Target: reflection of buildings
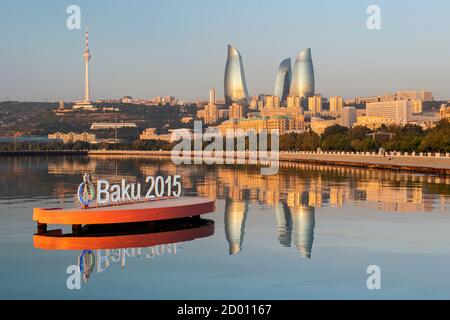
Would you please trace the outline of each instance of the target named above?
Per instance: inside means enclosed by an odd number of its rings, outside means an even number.
[[[299,206],[301,207],[291,207],[292,222],[293,238],[294,243],[304,258],[311,258],[312,248],[314,238],[315,216],[315,208],[313,207]]]
[[[302,195],[298,195],[298,197],[292,197],[286,202],[282,202],[276,205],[275,209],[277,224],[278,237],[280,244],[286,247],[290,247],[292,240],[299,251],[304,258],[311,258],[312,249],[314,237],[315,219],[315,207],[304,205],[307,201]]]
[[[51,195],[73,194],[81,179],[81,173],[90,172],[94,179],[101,177],[116,182],[123,178],[129,181],[141,181],[148,176],[181,174],[183,188],[188,193],[219,199],[227,198],[252,201],[271,206],[304,193],[308,194],[308,202],[303,204],[316,207],[342,207],[349,203],[358,207],[365,207],[380,211],[413,213],[411,212],[429,212],[437,209],[445,211],[449,209],[450,199],[450,177],[427,175],[404,172],[373,170],[358,168],[283,162],[279,163],[279,174],[272,176],[261,176],[259,168],[250,166],[218,166],[210,167],[201,165],[177,166],[170,161],[151,159],[147,156],[91,156],[87,158],[51,158],[46,162],[38,158],[4,158],[5,162],[11,169],[4,173],[3,177],[17,180],[19,184],[4,189],[1,196],[5,198],[25,192],[36,195],[37,191],[29,181],[40,181]],[[73,178],[73,184],[66,181],[66,175],[79,175]],[[243,199],[242,191],[246,192],[248,196]],[[43,171],[48,178],[41,177]]]
[[[358,183],[357,189],[363,196],[362,198],[363,202],[358,202],[357,205],[359,206],[363,205],[367,207],[382,211],[401,212],[431,211],[432,207],[432,204],[424,200],[423,194],[421,189],[413,188],[399,188],[387,186],[377,181],[370,181],[366,182],[362,182]]]
[[[342,207],[348,202],[359,207],[366,207],[381,211],[402,212],[428,212],[440,207],[444,211],[448,206],[450,178],[444,177],[421,175],[405,172],[399,172],[375,170],[368,170],[361,168],[341,167],[311,164],[280,162],[280,174],[273,176],[261,176],[258,169],[253,170],[249,167],[239,168],[228,166],[205,167],[201,166],[175,166],[171,161],[158,163],[142,160],[137,157],[124,157],[139,168],[136,170],[144,175],[154,175],[159,174],[166,175],[181,174],[183,183],[183,188],[190,192],[219,199],[229,198],[233,199],[255,201],[268,205],[275,205],[292,197],[297,197],[306,192],[309,201],[303,204],[319,208],[323,206]],[[107,167],[113,167],[116,162],[111,160],[111,156],[107,158],[95,157],[96,166],[89,172],[103,170]],[[435,201],[434,196],[429,194],[428,188],[443,195],[448,201]],[[73,161],[80,165],[80,171],[84,165],[81,161]],[[242,198],[242,191],[247,192],[248,198]],[[123,172],[123,168],[118,168],[119,172]]]
[[[229,254],[233,255],[241,251],[243,243],[244,238],[245,224],[247,218],[248,206],[248,202],[241,200],[237,200],[227,199],[225,206],[225,230],[226,238],[229,244]]]
[[[67,181],[67,175],[88,172],[92,173],[94,178],[101,177],[118,183],[122,177],[128,181],[142,181],[144,176],[168,175],[181,174],[184,188],[188,195],[198,194],[220,199],[226,199],[225,214],[225,233],[231,255],[242,251],[246,219],[250,203],[272,206],[275,210],[278,242],[283,246],[295,246],[305,258],[311,256],[315,227],[315,208],[328,207],[342,207],[349,204],[383,212],[430,212],[437,209],[448,212],[450,201],[450,177],[421,175],[405,172],[385,171],[346,167],[281,162],[279,174],[272,176],[261,176],[259,168],[250,166],[220,166],[208,167],[200,165],[184,166],[177,166],[170,161],[157,161],[146,157],[130,156],[103,157],[99,156],[93,158],[78,158],[43,161],[36,158],[4,159],[11,164],[12,170],[4,174],[21,182],[13,188],[4,189],[2,197],[7,198],[23,192],[37,192],[28,181],[38,181],[47,194],[74,194],[82,176],[73,176]]]
[[[279,239],[280,244],[286,247],[291,247],[292,231],[292,218],[291,214],[290,209],[285,202],[275,205],[275,211],[277,223],[278,241]]]
[[[228,167],[222,167],[206,178],[205,184],[209,186],[207,191],[202,187],[198,190],[200,195],[213,194],[218,198],[244,199],[240,196],[244,189],[249,195],[248,200],[258,201],[267,205],[273,206],[286,200],[291,207],[291,203],[319,208],[325,206],[342,207],[349,202],[358,207],[365,207],[381,211],[396,212],[410,212],[431,211],[437,207],[446,208],[442,201],[434,201],[432,197],[427,195],[427,188],[442,189],[442,192],[449,192],[450,178],[419,175],[405,172],[375,171],[356,168],[281,162],[279,174],[275,176],[262,176],[248,169],[241,170]]]
[[[95,172],[96,168],[97,162],[92,160],[90,161],[77,161],[69,160],[69,158],[65,158],[67,159],[50,162],[48,164],[48,174],[52,175],[67,174],[71,175],[76,174],[76,175],[81,174],[88,172]]]
[[[48,175],[52,175],[52,179],[44,179],[40,176],[31,176],[27,166],[38,166],[36,159],[29,163],[24,161],[16,162],[14,176],[22,177],[21,181],[36,179],[43,181],[51,194],[60,196],[73,195],[81,177],[72,177],[73,184],[61,179],[68,174],[90,172],[94,178],[102,177],[118,183],[123,178],[129,181],[142,181],[145,176],[168,175],[181,174],[185,195],[200,195],[218,199],[227,199],[225,219],[225,230],[231,254],[238,252],[242,249],[246,216],[250,203],[272,206],[275,210],[280,245],[287,246],[293,243],[307,256],[308,239],[312,240],[312,235],[308,238],[303,218],[308,216],[304,207],[318,208],[330,206],[340,208],[350,204],[354,206],[384,212],[398,212],[402,213],[429,212],[436,210],[448,211],[450,200],[450,177],[442,177],[401,172],[370,170],[357,168],[281,162],[278,176],[261,176],[259,168],[250,166],[241,167],[225,166],[206,167],[202,166],[177,166],[169,161],[159,162],[145,158],[122,156],[115,157],[75,158],[48,162],[43,169]],[[27,183],[22,183],[19,190],[5,190],[5,197],[28,188]],[[311,214],[309,228],[314,228],[314,218]]]

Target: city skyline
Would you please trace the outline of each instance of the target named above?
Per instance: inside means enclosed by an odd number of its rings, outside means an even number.
[[[2,51],[0,83],[0,100],[38,101],[51,100],[77,100],[82,97],[81,86],[83,78],[79,53],[85,26],[89,25],[95,59],[90,73],[93,99],[118,98],[124,96],[144,97],[172,95],[189,100],[206,96],[210,87],[221,88],[223,79],[224,47],[229,42],[241,51],[245,64],[246,78],[250,96],[272,92],[278,63],[287,56],[291,56],[301,48],[313,47],[316,77],[316,91],[326,96],[341,95],[345,97],[368,96],[405,89],[432,90],[438,99],[448,99],[450,92],[445,82],[450,66],[447,58],[450,48],[443,40],[448,36],[448,23],[444,17],[450,6],[446,3],[438,3],[433,9],[433,20],[428,20],[426,13],[431,9],[415,1],[409,2],[407,7],[382,1],[377,4],[382,8],[383,26],[380,31],[370,31],[365,27],[367,3],[351,2],[342,6],[328,1],[325,6],[301,1],[251,1],[244,3],[216,1],[213,5],[203,1],[192,4],[174,1],[170,4],[137,2],[130,6],[120,1],[113,1],[106,10],[101,5],[80,1],[82,16],[82,29],[69,31],[64,24],[68,16],[65,11],[70,2],[64,1],[57,5],[49,1],[24,6],[8,3],[1,3],[0,24],[8,27],[0,28],[6,47]],[[282,12],[285,18],[283,27],[269,19],[274,8]],[[302,21],[290,18],[301,9],[310,13]],[[22,23],[32,17],[37,27],[30,31]],[[410,17],[400,24],[394,21],[400,15]],[[119,12],[126,14],[123,21],[113,20]],[[162,21],[168,15],[172,16],[171,23]],[[154,13],[148,21],[143,18],[149,13]],[[425,55],[428,63],[418,63]],[[249,18],[253,15],[262,17],[257,20]],[[219,89],[217,96],[222,99],[223,93]],[[202,18],[195,22],[189,16]],[[338,24],[334,16],[341,17]]]

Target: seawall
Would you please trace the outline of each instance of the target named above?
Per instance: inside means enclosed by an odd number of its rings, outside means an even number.
[[[279,157],[280,162],[299,162],[332,165],[357,167],[379,169],[385,170],[408,171],[420,173],[424,173],[444,175],[450,175],[450,154],[435,154],[429,153],[415,154],[411,154],[395,152],[382,155],[374,152],[362,152],[358,153],[344,152],[279,152],[271,156]],[[125,156],[161,158],[161,159],[171,157],[171,151],[109,151],[97,150],[99,151],[89,151],[88,156]],[[218,157],[228,157],[234,159],[238,163],[244,163],[248,162],[251,155],[249,152],[239,152],[229,153],[223,152],[216,155]],[[198,157],[211,158],[211,156],[202,155],[202,152],[194,152],[187,155],[191,157]],[[265,159],[266,161],[271,159]]]

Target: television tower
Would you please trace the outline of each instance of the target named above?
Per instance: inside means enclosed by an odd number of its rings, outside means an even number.
[[[88,44],[88,30],[86,30],[86,35],[84,55],[85,67],[85,93],[84,98],[85,102],[90,102],[90,95],[89,76],[89,61],[91,57]]]

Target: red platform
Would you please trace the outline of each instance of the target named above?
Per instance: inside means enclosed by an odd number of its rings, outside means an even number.
[[[52,231],[45,235],[34,235],[33,238],[35,248],[47,250],[85,250],[112,249],[133,248],[148,247],[152,246],[190,241],[195,239],[208,237],[214,234],[214,222],[209,220],[204,220],[203,225],[189,227],[184,229],[165,231],[158,231],[149,233],[114,235],[103,235],[89,234],[81,236],[66,235],[62,235],[60,230]]]
[[[141,222],[174,219],[197,216],[214,212],[215,210],[215,200],[199,197],[184,197],[182,198],[174,198],[155,201],[139,202],[128,204],[116,205],[100,207],[91,207],[86,209],[78,208],[65,209],[57,208],[43,209],[45,208],[35,208],[33,211],[33,220],[41,224],[81,225],[109,224]]]

